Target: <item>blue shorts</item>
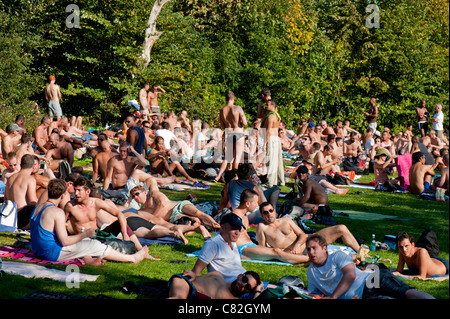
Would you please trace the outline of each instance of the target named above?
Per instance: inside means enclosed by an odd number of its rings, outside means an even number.
[[[250,243],[246,243],[248,244],[241,245],[237,247],[240,255],[241,256],[244,249],[250,247],[256,247],[257,245],[252,242]]]

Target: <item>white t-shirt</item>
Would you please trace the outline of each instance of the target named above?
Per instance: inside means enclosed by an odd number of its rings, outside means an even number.
[[[165,129],[160,129],[155,132],[155,135],[163,137],[166,150],[167,149],[171,149],[170,145],[170,141],[176,138],[173,132],[169,130]]]
[[[201,145],[205,145],[207,143],[207,139],[205,135],[201,132],[199,132],[196,137],[194,143],[194,159],[200,160],[203,156],[203,158],[207,156],[208,155],[207,150],[208,149],[200,149],[199,150],[198,145],[200,141]]]
[[[345,293],[341,295],[338,299],[350,299],[357,295],[361,300],[366,279],[371,273],[367,271],[362,271],[355,266],[353,262],[352,257],[341,251],[337,251],[329,255],[326,262],[323,266],[317,267],[311,263],[307,270],[308,288],[308,292],[318,294],[322,294],[329,296],[333,293],[341,280],[343,275],[341,269],[347,265],[352,263],[354,268],[355,267],[356,277],[353,283]]]
[[[375,144],[374,139],[372,136],[371,138],[367,140],[364,147],[366,155],[368,155],[373,145]]]
[[[238,275],[244,273],[246,270],[242,266],[239,252],[235,242],[232,243],[232,249],[218,232],[214,237],[206,241],[203,245],[198,257],[204,263],[208,264],[207,268],[208,272],[218,271],[221,272],[224,277],[225,281],[230,282],[234,281]]]
[[[433,124],[433,130],[443,130],[443,125],[444,115],[442,111],[438,112],[433,115],[433,118],[437,118],[438,120],[438,122],[432,122]]]

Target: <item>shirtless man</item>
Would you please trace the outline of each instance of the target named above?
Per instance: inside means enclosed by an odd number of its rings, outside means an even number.
[[[315,132],[315,124],[311,122],[309,122],[307,128],[307,134],[310,138],[311,139],[311,143],[313,144],[316,142],[320,143],[321,141],[320,135]]]
[[[260,205],[260,209],[264,222],[258,224],[256,232],[258,244],[264,247],[270,245],[281,258],[280,259],[294,264],[298,266],[306,266],[309,262],[309,258],[306,254],[306,240],[308,236],[301,229],[290,217],[276,218],[277,214],[272,205],[266,202]],[[359,252],[360,246],[355,238],[344,224],[321,229],[317,233],[326,239],[327,244],[331,244],[341,237],[343,243],[351,248],[356,252]]]
[[[441,140],[438,138],[435,130],[430,130],[428,134],[429,141],[430,141],[427,146],[431,149],[431,151],[435,157],[438,157],[439,155],[440,150],[445,147]]]
[[[46,154],[50,148],[51,146],[48,142],[48,130],[51,121],[50,118],[45,116],[41,120],[41,125],[37,126],[33,133],[34,135],[36,148],[42,155],[42,153]]]
[[[276,107],[276,103],[273,99],[268,102],[267,107],[268,112],[261,122],[261,127],[265,130],[266,138],[266,147],[268,164],[267,167],[267,183],[269,187],[276,186],[276,185],[283,186],[285,185],[284,169],[283,164],[282,151],[280,139],[278,136],[278,129],[280,125],[280,115],[275,111]]]
[[[159,86],[155,85],[153,85],[150,92],[148,92],[147,98],[151,111],[151,113],[155,113],[158,114],[158,122],[161,118],[161,111],[158,102],[158,94],[162,94],[167,92]]]
[[[49,191],[48,198],[36,210],[31,222],[32,244],[33,252],[40,258],[55,261],[82,258],[86,264],[95,265],[104,265],[103,259],[125,262],[131,262],[136,264],[143,260],[148,254],[148,247],[145,247],[133,255],[127,255],[120,253],[90,237],[94,236],[96,227],[88,229],[81,233],[74,235],[69,235],[65,226],[66,220],[64,212],[60,207],[62,201],[65,201],[68,194],[64,181],[55,178],[49,185]],[[42,235],[50,232],[51,235],[46,237]]]
[[[107,169],[108,161],[113,157],[117,155],[117,153],[112,151],[112,148],[110,144],[107,140],[100,143],[101,152],[97,153],[93,158],[92,163],[93,172],[92,177],[92,181],[95,183],[98,179],[100,175],[103,180],[107,175]]]
[[[148,157],[153,174],[159,174],[163,175],[165,173],[170,176],[174,176],[173,172],[176,168],[180,174],[184,176],[188,181],[194,181],[194,179],[188,175],[184,168],[178,161],[172,160],[170,164],[168,162],[170,158],[170,150],[165,148],[164,138],[161,136],[157,136],[155,139],[155,148],[152,149]]]
[[[353,132],[350,133],[350,138],[344,142],[344,154],[342,154],[346,157],[353,158],[360,156],[358,155],[364,152],[361,147],[360,141],[357,137],[357,133]]]
[[[374,172],[374,179],[376,183],[384,183],[387,181],[393,184],[399,184],[399,180],[393,178],[389,178],[388,173],[390,168],[396,167],[396,163],[392,161],[394,161],[397,156],[390,153],[387,149],[383,148],[379,148],[376,152],[374,159],[374,166],[373,164]],[[390,159],[386,160],[388,156]]]
[[[376,104],[376,100],[375,98],[371,98],[369,104],[370,104],[370,108],[368,112],[364,112],[365,117],[366,116],[368,124],[368,128],[372,128],[374,133],[376,132],[377,125],[378,109],[379,108]]]
[[[21,168],[19,172],[9,177],[5,190],[5,200],[10,200],[16,204],[18,220],[17,224],[19,229],[28,229],[31,215],[38,200],[36,193],[36,181],[32,176],[35,164],[34,155],[27,154],[22,157],[20,164]]]
[[[409,172],[409,177],[410,185],[409,190],[411,193],[419,195],[428,189],[429,189],[432,181],[432,176],[435,176],[435,168],[439,165],[440,161],[436,161],[432,166],[428,165],[425,165],[425,155],[420,151],[412,154],[412,165]]]
[[[278,260],[298,265],[304,264],[307,260],[304,255],[284,251],[275,247],[268,247],[265,245],[255,244],[250,238],[247,231],[241,231],[238,239],[236,242],[237,247],[242,259],[265,260]],[[253,212],[258,206],[258,193],[253,190],[247,189],[242,192],[238,208],[234,209],[232,213],[236,214],[241,218],[246,229],[248,229],[249,221],[247,214]],[[263,207],[267,210],[268,207],[273,207],[271,204]]]
[[[75,199],[70,201],[65,205],[64,209],[68,223],[67,230],[69,234],[79,234],[89,229],[97,229],[97,214],[101,209],[117,218],[117,222],[110,225],[103,229],[106,232],[111,233],[116,236],[120,233],[122,234],[122,240],[131,241],[135,244],[137,251],[143,249],[137,237],[128,226],[125,216],[114,206],[99,198],[93,198],[89,196],[91,191],[91,184],[87,178],[83,177],[79,177],[74,183],[74,189]],[[149,255],[145,257],[149,259],[155,259]]]
[[[198,276],[192,271],[186,269],[183,274],[177,274],[171,277],[169,281],[169,299],[192,299],[194,300],[199,298],[204,299],[237,299],[244,294],[256,291],[254,297],[258,297],[264,285],[260,280],[260,276],[251,270],[239,275],[233,282],[226,282],[223,275],[218,271],[208,273]]]
[[[309,212],[317,212],[319,205],[328,205],[328,197],[323,187],[316,182],[310,179],[308,169],[306,166],[300,166],[297,170],[297,175],[302,183],[301,188],[304,195],[301,199],[293,199],[303,208]]]
[[[86,144],[92,147],[98,146],[98,137],[95,135],[86,131],[71,125],[68,121],[65,121],[60,131],[60,135],[64,137],[67,141],[72,143],[77,144],[81,147],[85,146]]]
[[[321,136],[322,134],[321,139],[327,139],[328,135],[332,134],[336,134],[335,133],[332,127],[329,126],[325,120],[321,121],[320,125],[322,129]]]
[[[54,114],[55,115],[57,116],[57,120],[60,120],[62,116],[62,110],[60,105],[61,95],[60,89],[58,85],[55,84],[56,78],[53,76],[49,76],[50,83],[45,89],[45,97],[48,103],[49,110],[49,114],[52,118]]]
[[[190,202],[185,200],[180,203],[171,201],[166,195],[159,191],[158,188],[153,181],[147,184],[149,191],[148,197],[146,192],[141,191],[137,194],[138,190],[133,192],[134,198],[137,203],[145,206],[145,209],[140,211],[144,218],[150,220],[150,214],[157,218],[152,221],[162,220],[167,222],[174,223],[184,216],[186,216],[194,220],[195,224],[191,226],[195,226],[198,227],[201,223],[213,229],[219,229],[220,225],[210,216],[200,211]],[[193,229],[191,230],[201,231],[205,239],[210,237],[209,233],[204,228]]]
[[[7,162],[9,167],[2,172],[1,174],[2,180],[5,184],[6,185],[9,178],[11,176],[19,172],[20,170],[20,160],[18,157],[16,152],[11,152],[7,154],[6,158],[5,158]]]
[[[247,120],[242,107],[234,105],[235,100],[235,96],[232,91],[228,91],[225,95],[226,105],[220,110],[219,117],[221,128],[225,130],[225,158],[222,164],[219,174],[224,171],[223,167],[226,167],[227,163],[231,163],[233,160],[233,169],[237,169],[242,159],[243,159],[245,142],[244,132],[243,128],[247,125]]]
[[[324,175],[328,174],[331,171],[336,172],[340,172],[340,168],[339,168],[338,164],[341,160],[338,158],[333,159],[332,156],[333,150],[331,146],[329,145],[325,145],[323,151],[319,151],[316,156],[315,158],[315,162],[318,165],[314,167],[313,174],[317,174]]]
[[[48,160],[52,159],[49,167],[54,171],[57,170],[61,161],[65,160],[71,168],[73,166],[74,158],[74,152],[73,148],[71,144],[60,138],[59,134],[55,133],[52,133],[49,138],[49,144],[53,147],[48,150],[45,156]]]
[[[260,100],[258,104],[257,111],[257,121],[259,121],[266,116],[268,112],[264,105],[266,105],[271,99],[271,93],[269,88],[265,87],[266,88],[263,88],[260,94],[261,99]]]
[[[426,104],[425,100],[421,100],[420,103],[419,107],[416,108],[416,112],[418,124],[418,128],[421,135],[423,138],[427,133],[428,129],[428,125],[427,120],[429,116],[429,112],[427,110],[425,106]]]
[[[2,136],[1,150],[4,158],[11,152],[15,151],[17,147],[20,143],[21,137],[21,129],[17,124],[13,123],[13,124],[8,125],[7,130],[6,128],[7,135],[3,137]]]
[[[442,157],[442,161],[444,166],[441,170],[441,175],[440,177],[435,179],[434,183],[435,187],[443,188],[447,190],[447,194],[448,194],[449,186],[449,154],[447,153]]]
[[[152,181],[149,192],[154,196],[148,196],[148,193],[143,186],[135,186],[130,192],[130,197],[134,198],[137,202],[144,207],[136,211],[130,210],[124,213],[127,218],[138,216],[150,222],[163,228],[158,231],[160,233],[168,233],[165,235],[181,239],[186,245],[188,241],[184,236],[185,233],[196,231],[201,234],[205,240],[206,240],[212,237],[206,228],[198,222],[191,223],[191,225],[177,224],[172,223],[158,216],[154,215],[157,200],[167,203],[171,202],[166,195],[159,191],[158,187]],[[145,237],[140,235],[140,233],[135,232],[138,237]],[[152,197],[155,197],[160,197],[155,201]],[[190,218],[196,221],[198,218]],[[182,209],[188,209],[188,207]]]
[[[400,275],[410,278],[408,279],[420,278],[424,279],[431,276],[448,274],[448,260],[437,257],[431,257],[425,248],[416,247],[415,245],[413,236],[404,232],[402,232],[397,235],[397,241],[399,249],[399,259],[395,275]],[[404,266],[405,262],[409,269],[414,275],[408,275],[402,274],[404,271]]]
[[[147,165],[147,162],[144,157],[136,152],[133,147],[129,145],[127,141],[121,140],[119,146],[119,154],[114,156],[110,158],[107,163],[106,176],[104,177],[103,190],[113,189],[114,190],[122,190],[125,186],[128,180],[136,166],[137,165],[143,167]],[[130,151],[134,153],[136,157],[130,157]]]
[[[142,87],[139,91],[139,97],[138,95],[140,105],[142,106],[142,113],[144,117],[145,120],[149,120],[149,115],[150,113],[148,107],[148,100],[147,91],[148,91],[150,87],[148,83],[144,83]]]

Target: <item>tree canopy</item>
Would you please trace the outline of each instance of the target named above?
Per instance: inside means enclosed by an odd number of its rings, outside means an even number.
[[[81,1],[35,0],[0,0],[0,77],[0,110],[36,102],[45,107],[43,91],[49,75],[55,75],[63,96],[62,107],[65,114],[86,116],[91,123],[105,124],[130,111],[127,101],[136,98],[142,82],[158,84],[168,92],[159,99],[162,110],[180,111],[185,108],[190,114],[217,126],[217,113],[224,103],[224,91],[232,90],[249,118],[255,117],[260,92],[263,87],[269,87],[277,101],[282,119],[293,128],[301,118],[317,121],[349,120],[352,126],[361,129],[365,127],[363,111],[367,110],[370,98],[375,97],[380,107],[379,124],[397,130],[416,122],[415,109],[421,99],[426,99],[430,114],[437,103],[443,104],[444,113],[448,115],[449,62],[449,15],[448,0],[401,0],[372,2],[379,8],[379,27],[368,27],[366,21],[370,13],[365,11],[370,1],[330,0],[172,0],[164,5],[156,21],[158,31],[163,32],[151,50],[151,61],[146,68],[142,67],[142,52],[148,18],[155,0],[85,0]],[[78,27],[67,23],[71,13],[65,10],[70,3],[80,8]],[[448,116],[443,124],[448,128]]]

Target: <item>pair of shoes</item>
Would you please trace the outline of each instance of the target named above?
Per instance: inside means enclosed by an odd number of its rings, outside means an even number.
[[[70,174],[71,174],[71,170],[70,166],[68,162],[64,160],[61,160],[59,164],[58,171],[59,169],[59,178],[63,180]]]

